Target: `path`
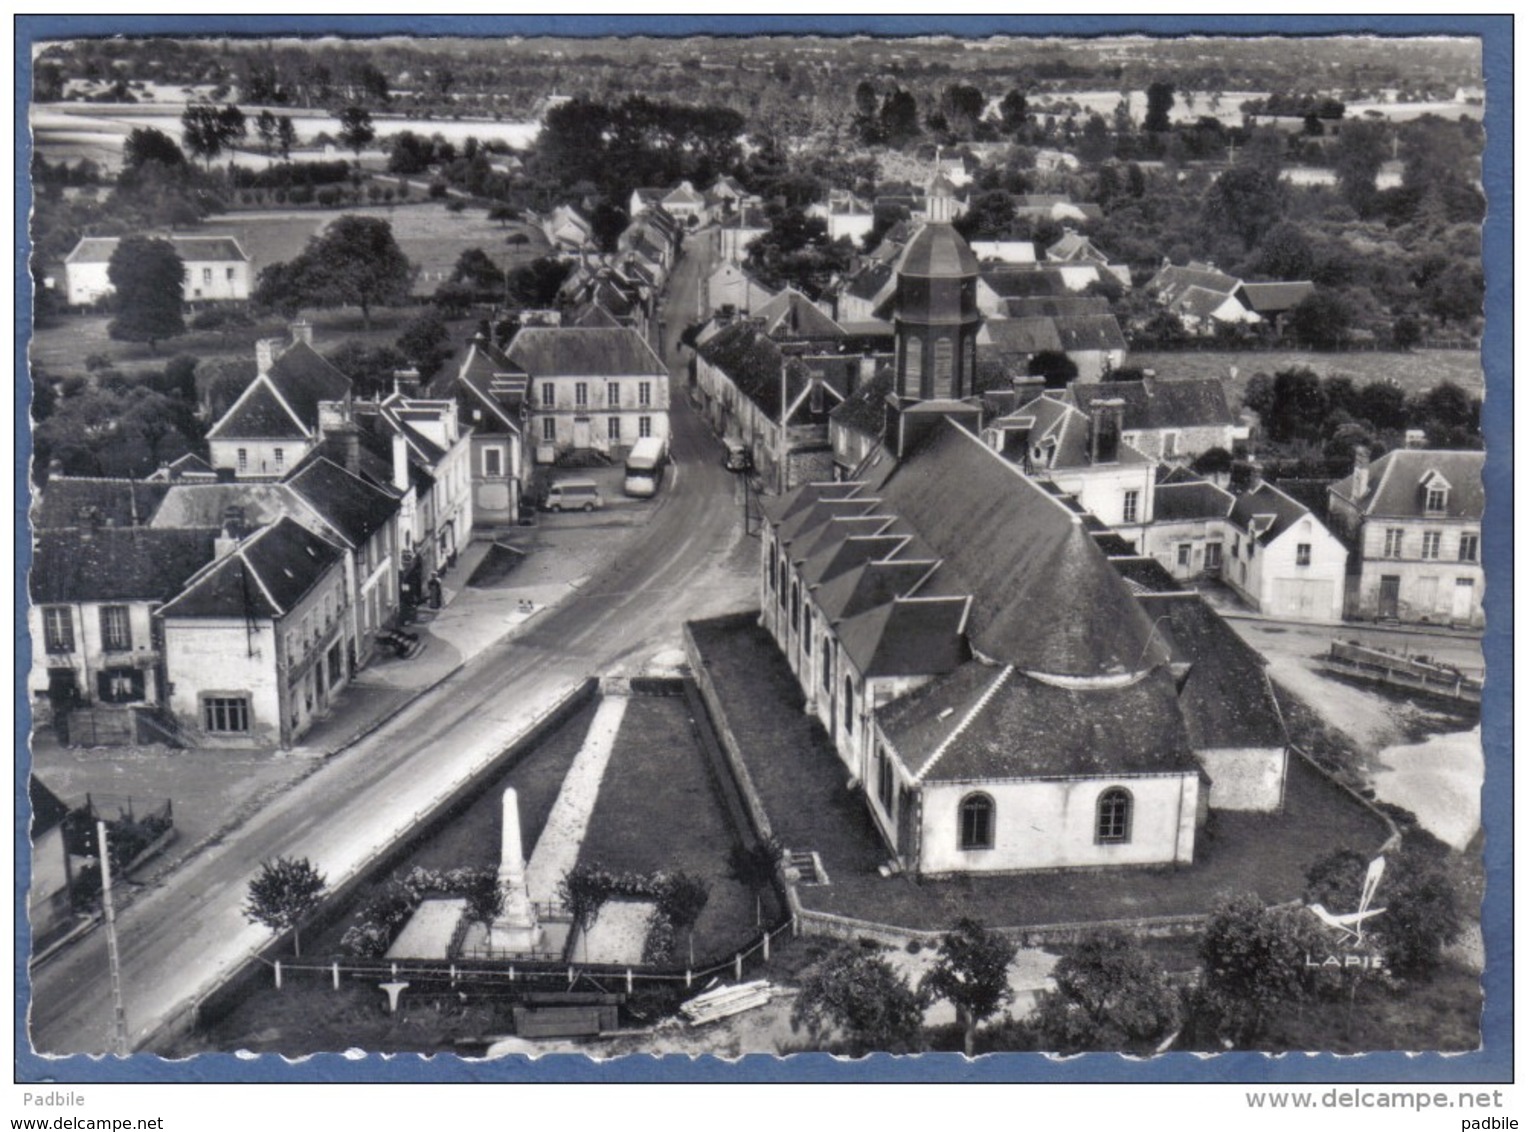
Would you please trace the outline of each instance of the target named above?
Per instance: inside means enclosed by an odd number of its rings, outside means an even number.
[[[575,865],[629,699],[623,695],[607,695],[602,698],[580,751],[569,768],[526,869],[526,885],[531,901],[541,903],[557,901],[560,882]]]

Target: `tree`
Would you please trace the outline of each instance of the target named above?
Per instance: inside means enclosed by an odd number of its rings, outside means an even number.
[[[1222,1033],[1236,1045],[1246,1046],[1257,1038],[1275,1008],[1305,997],[1309,989],[1305,974],[1304,959],[1320,943],[1313,916],[1303,907],[1269,909],[1255,894],[1241,894],[1224,899],[1212,912],[1199,946],[1205,1002],[1217,1017]]]
[[[1288,193],[1277,168],[1248,161],[1223,172],[1214,182],[1206,197],[1206,219],[1222,230],[1241,239],[1245,248],[1249,250],[1258,244],[1264,233],[1277,224],[1282,217]]]
[[[1318,375],[1307,367],[1292,367],[1277,372],[1273,379],[1272,405],[1269,414],[1261,419],[1269,438],[1278,441],[1297,439],[1313,439],[1320,434],[1326,421],[1328,404],[1324,388]]]
[[[426,381],[433,377],[454,352],[449,333],[439,314],[432,311],[427,311],[410,323],[400,335],[396,343],[397,348]]]
[[[1157,80],[1148,85],[1146,92],[1147,108],[1143,126],[1145,132],[1158,134],[1168,132],[1171,128],[1170,114],[1175,94],[1174,84],[1164,80]]]
[[[468,248],[460,254],[448,281],[465,283],[479,301],[492,301],[504,296],[506,277],[502,269],[480,248]]]
[[[1407,427],[1408,413],[1405,391],[1394,379],[1376,379],[1365,384],[1357,393],[1356,415],[1381,431],[1397,431]]]
[[[1011,135],[1017,135],[1026,125],[1028,113],[1027,100],[1024,94],[1016,89],[1010,89],[999,104],[999,109],[1004,130]]]
[[[350,105],[341,110],[338,116],[340,127],[338,136],[341,142],[355,153],[358,164],[360,152],[377,137],[370,113],[364,106]]]
[[[1042,350],[1033,355],[1029,360],[1026,369],[1028,375],[1044,378],[1046,387],[1052,389],[1061,389],[1077,377],[1079,371],[1076,365],[1065,352],[1057,350]]]
[[[975,1056],[975,1035],[977,1026],[1015,998],[1009,983],[1008,969],[1018,951],[1016,945],[1001,934],[989,931],[978,921],[963,917],[940,941],[937,964],[923,977],[919,988],[924,994],[946,999],[954,1005],[964,1032],[964,1050],[967,1057]]]
[[[120,241],[108,264],[108,276],[116,292],[116,316],[109,325],[108,332],[113,339],[128,341],[145,341],[155,353],[159,341],[186,333],[182,309],[186,272],[182,261],[169,241],[129,235]]]
[[[247,129],[244,115],[235,105],[228,104],[221,108],[209,103],[194,103],[187,105],[181,116],[183,142],[192,155],[201,159],[210,167],[211,161],[246,135]]]
[[[704,878],[679,871],[667,877],[662,887],[657,903],[659,913],[667,919],[676,932],[685,932],[688,940],[689,963],[692,968],[694,964],[693,931],[709,900],[709,884]]]
[[[784,848],[775,836],[746,845],[734,844],[728,852],[728,876],[746,887],[755,897],[757,927],[763,927],[762,906],[762,894],[772,887]]]
[[[1192,471],[1200,475],[1206,476],[1229,475],[1235,459],[1231,452],[1222,447],[1214,446],[1199,454],[1191,464]]]
[[[924,1000],[885,959],[852,944],[831,952],[802,982],[790,1016],[793,1030],[805,1029],[819,1043],[833,1029],[841,1033],[855,1057],[873,1052],[899,1053],[914,1052],[920,1047]]]
[[[307,305],[322,307],[353,305],[360,307],[368,330],[372,307],[403,303],[408,299],[414,270],[394,239],[390,224],[380,218],[344,215],[332,222],[321,235],[312,238],[303,253],[289,263],[276,263],[263,270],[258,278],[255,299],[260,304],[286,310]]]
[[[1047,1052],[1116,1051],[1142,1054],[1153,1052],[1178,1025],[1177,997],[1160,965],[1143,952],[1130,938],[1116,930],[1101,930],[1089,934],[1059,960],[1051,974],[1057,987],[1041,995],[1033,1024]]]
[[[913,94],[899,87],[888,93],[883,101],[880,113],[880,133],[886,144],[896,148],[903,147],[921,134],[918,118],[917,101]]]
[[[464,880],[460,892],[466,901],[465,913],[468,922],[483,924],[490,947],[491,945],[493,924],[503,915],[507,898],[506,890],[499,882],[496,870],[486,868],[473,870]]]
[[[1290,328],[1296,339],[1303,345],[1320,349],[1336,348],[1346,340],[1353,323],[1353,307],[1342,294],[1319,288],[1300,301],[1290,314]]]
[[[1362,217],[1371,211],[1377,195],[1375,179],[1389,153],[1389,126],[1379,121],[1359,120],[1346,123],[1332,151],[1332,162],[1342,196]]]
[[[383,397],[393,389],[393,374],[409,364],[408,359],[394,347],[384,345],[373,347],[356,340],[346,340],[325,355],[327,360],[350,379],[356,396],[361,397]]]
[[[522,265],[510,273],[508,279],[508,290],[511,301],[524,308],[543,309],[555,305],[558,293],[572,270],[573,263],[547,255]]]
[[[261,862],[260,872],[249,881],[247,898],[243,910],[246,919],[266,926],[278,932],[292,930],[294,954],[300,956],[300,924],[305,915],[321,902],[326,886],[326,879],[309,860],[279,857]]]
[[[148,162],[155,162],[170,168],[183,167],[186,163],[185,154],[172,138],[157,129],[149,128],[135,128],[128,134],[123,147],[123,173],[135,173]]]
[[[278,125],[276,116],[268,109],[262,109],[256,119],[256,131],[259,137],[262,151],[268,155],[274,150],[277,141]]]
[[[276,133],[276,147],[282,159],[286,160],[290,158],[291,152],[297,143],[297,135],[295,127],[290,117],[283,115],[278,117]]]
[[[576,930],[583,939],[587,960],[587,937],[605,904],[615,895],[614,881],[610,874],[600,866],[580,861],[559,882],[558,893],[559,899],[567,909]]]

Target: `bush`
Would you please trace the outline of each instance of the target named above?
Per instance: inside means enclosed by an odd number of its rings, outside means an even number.
[[[441,199],[446,197],[448,188],[445,182],[437,179],[432,181],[429,186],[428,194],[431,199]]]
[[[461,198],[452,198],[447,202],[446,207],[447,211],[453,213],[461,213],[467,208],[467,202]]]
[[[335,206],[340,202],[342,195],[341,190],[334,186],[324,186],[317,191],[316,198],[318,204],[327,207]]]

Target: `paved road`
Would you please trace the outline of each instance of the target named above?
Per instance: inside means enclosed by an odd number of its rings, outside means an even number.
[[[334,883],[357,870],[420,812],[499,751],[543,709],[587,676],[633,666],[676,642],[681,621],[749,604],[752,592],[746,574],[718,567],[744,560],[736,478],[722,468],[722,450],[688,406],[679,365],[671,415],[671,448],[676,464],[661,503],[623,556],[520,634],[484,652],[454,677],[357,746],[334,758],[218,843],[195,856],[154,890],[140,895],[118,918],[129,1044],[135,1048],[269,940],[268,932],[245,922],[240,910],[246,883],[258,861],[279,855],[309,857]],[[113,1048],[105,936],[99,930],[36,972],[30,1027],[33,1044],[41,1053],[101,1053]],[[706,262],[705,240],[677,266],[669,300],[676,310],[693,310],[698,276]],[[676,337],[687,320],[676,319],[669,336]]]

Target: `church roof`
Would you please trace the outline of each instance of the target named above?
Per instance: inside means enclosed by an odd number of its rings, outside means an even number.
[[[980,268],[975,255],[963,237],[948,223],[931,222],[924,225],[908,242],[897,265],[898,275],[948,278],[977,276]]]

